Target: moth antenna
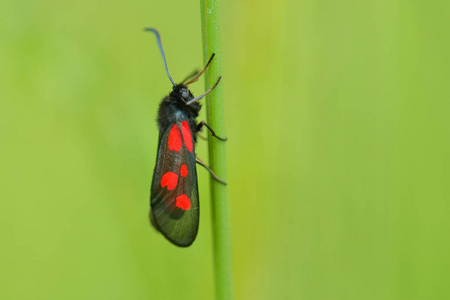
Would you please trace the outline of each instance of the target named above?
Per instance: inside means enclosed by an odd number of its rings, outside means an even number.
[[[199,72],[200,71],[196,70],[195,71],[188,75],[188,76],[180,83],[184,85],[185,83],[186,82],[190,79],[197,75]]]
[[[159,48],[162,56],[166,72],[170,80],[175,87],[176,85],[169,72],[165,56],[162,45],[159,33],[155,28],[148,27],[143,29],[146,31],[150,31],[154,33],[156,37]]]

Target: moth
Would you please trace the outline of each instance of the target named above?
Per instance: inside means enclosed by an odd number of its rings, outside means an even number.
[[[198,233],[199,221],[199,197],[196,164],[198,163],[206,168],[217,181],[227,184],[221,180],[201,161],[196,157],[195,146],[197,139],[197,133],[204,127],[208,128],[213,136],[221,140],[227,140],[216,135],[210,126],[203,121],[197,123],[196,119],[201,108],[199,101],[214,89],[221,81],[221,75],[214,85],[202,95],[194,97],[187,86],[197,81],[207,69],[214,57],[214,52],[202,72],[195,72],[176,85],[169,72],[159,33],[155,28],[145,28],[145,30],[154,33],[162,56],[166,73],[173,86],[169,95],[162,99],[159,108],[157,121],[159,130],[159,136],[157,158],[151,188],[150,207],[150,218],[152,225],[174,244],[181,247],[188,247],[193,243]]]

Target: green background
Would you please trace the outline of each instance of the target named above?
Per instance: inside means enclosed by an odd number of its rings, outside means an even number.
[[[450,61],[450,12],[447,1],[305,1],[301,0],[241,1],[222,1],[221,7],[223,81],[225,106],[235,299],[449,299],[450,161]],[[53,1],[0,1],[0,299],[212,299],[214,295],[208,174],[199,168],[201,211],[200,230],[196,242],[189,249],[176,248],[150,227],[148,219],[149,191],[157,147],[156,112],[160,99],[171,90],[154,37],[141,29],[152,25],[160,30],[171,74],[178,82],[194,69],[203,67],[199,1]],[[198,141],[198,156],[207,160],[206,141]],[[201,82],[191,87],[196,96],[205,90]]]

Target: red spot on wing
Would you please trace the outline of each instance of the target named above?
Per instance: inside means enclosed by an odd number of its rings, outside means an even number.
[[[175,151],[177,152],[181,150],[182,144],[180,131],[177,125],[178,124],[174,124],[169,134],[168,141],[169,150]]]
[[[172,172],[168,172],[163,175],[163,176],[160,183],[162,187],[167,187],[168,190],[172,190],[176,187],[178,180],[178,175]]]
[[[181,175],[181,176],[186,177],[188,173],[188,172],[186,164],[183,164],[181,167],[180,171]]]
[[[183,194],[176,198],[176,207],[178,207],[184,210],[189,210],[191,205],[190,200],[187,195]]]
[[[184,142],[188,150],[192,153],[193,147],[192,135],[191,134],[188,122],[187,121],[183,121],[181,124],[181,129],[183,137]]]

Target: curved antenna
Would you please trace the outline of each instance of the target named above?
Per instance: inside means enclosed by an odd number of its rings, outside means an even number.
[[[155,28],[153,28],[147,27],[149,28],[144,28],[145,31],[150,31],[154,33],[156,37],[159,48],[162,56],[166,72],[170,80],[175,87],[176,85],[170,74],[168,69],[166,60],[162,45],[159,33]]]
[[[199,72],[199,70],[195,70],[195,71],[188,75],[188,76],[180,83],[184,85],[185,83],[186,82],[195,76],[197,76]]]

